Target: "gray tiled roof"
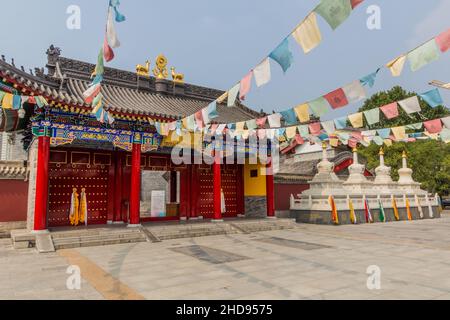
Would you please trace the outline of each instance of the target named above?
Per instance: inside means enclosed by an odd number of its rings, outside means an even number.
[[[167,80],[167,91],[160,92],[156,89],[154,77],[138,77],[136,73],[112,68],[105,68],[104,80],[102,84],[102,92],[105,97],[106,109],[117,112],[122,112],[134,115],[142,115],[159,117],[171,119],[179,119],[192,114],[202,109],[224,93],[222,91],[186,83],[181,91],[175,91],[172,81]],[[42,95],[58,102],[76,107],[90,107],[84,103],[82,94],[90,84],[90,76],[95,66],[92,64],[59,56],[62,52],[57,48],[51,46],[47,52],[48,61],[47,65],[48,73],[41,69],[35,68],[35,74],[26,72],[23,68],[17,68],[13,63],[9,64],[4,59],[0,61],[0,76],[7,77],[37,95]],[[219,123],[228,123],[249,120],[258,117],[259,113],[246,107],[238,102],[236,107],[230,108],[223,105],[218,106],[219,118],[214,120]]]

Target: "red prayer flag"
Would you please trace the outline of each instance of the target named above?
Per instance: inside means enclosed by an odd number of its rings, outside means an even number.
[[[105,36],[103,48],[104,58],[107,62],[109,62],[114,59],[114,53],[112,49],[109,45]]]
[[[348,100],[342,88],[341,88],[331,92],[324,96],[324,97],[329,103],[333,109],[335,109],[343,107],[349,104]]]
[[[441,132],[443,128],[442,123],[440,119],[435,119],[437,120],[433,120],[425,122],[424,121],[424,125],[427,130],[430,134],[440,133]]]
[[[355,8],[360,4],[365,0],[351,0],[351,4],[353,10]]]
[[[380,108],[383,113],[388,120],[395,118],[399,116],[399,114],[397,102],[395,102],[384,106]]]
[[[245,96],[249,93],[251,88],[251,84],[253,73],[254,72],[250,72],[241,80],[240,85],[240,98],[241,100],[245,100]]]
[[[28,103],[32,104],[36,104],[36,101],[34,96],[29,96],[28,101]]]
[[[355,148],[357,147],[358,141],[356,139],[352,138],[350,140],[349,138],[348,144],[350,148]]]
[[[265,128],[266,120],[267,122],[267,117],[265,117],[263,118],[257,119],[256,122],[257,126],[261,128]]]
[[[198,127],[201,129],[204,127],[202,111],[201,110],[196,113],[195,114],[195,119]]]
[[[450,29],[447,30],[436,37],[436,42],[441,51],[442,52],[446,52],[450,47]]]
[[[296,134],[295,138],[295,142],[296,141],[298,145],[302,145],[304,144],[304,140],[301,136],[300,134]]]
[[[321,126],[320,122],[315,122],[317,123],[312,123],[309,125],[309,129],[311,134],[316,135],[320,134],[321,130]]]

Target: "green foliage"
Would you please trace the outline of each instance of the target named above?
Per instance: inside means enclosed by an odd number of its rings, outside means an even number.
[[[432,193],[438,193],[442,195],[450,195],[450,144],[446,144],[440,141],[430,140],[421,140],[413,143],[394,143],[391,147],[384,146],[385,158],[386,165],[392,167],[392,177],[395,181],[399,178],[398,171],[402,165],[402,155],[403,151],[407,151],[408,157],[408,165],[413,171],[413,178],[422,184],[422,188]],[[419,98],[421,104],[422,112],[419,114],[408,115],[399,107],[400,114],[398,118],[390,120],[386,119],[382,113],[380,117],[381,122],[370,127],[370,129],[379,129],[412,124],[438,118],[444,117],[450,114],[449,110],[443,106],[432,108],[425,102]],[[407,92],[402,88],[397,86],[388,91],[377,93],[367,100],[359,112],[362,112],[408,98],[417,94],[413,92]],[[379,164],[379,153],[380,147],[372,143],[369,147],[359,150],[360,154],[367,159],[367,166],[369,170],[375,169]]]
[[[419,141],[413,143],[403,143],[405,142],[395,143],[389,147],[384,147],[386,165],[392,167],[392,179],[397,180],[399,176],[398,171],[402,166],[402,154],[405,150],[408,155],[408,165],[413,171],[413,177],[415,181],[422,183],[422,188],[432,193],[438,193],[442,195],[448,195],[450,192],[450,145],[439,141],[431,140]],[[379,153],[380,147],[372,143],[369,147],[359,150],[359,153],[368,160],[367,166],[369,170],[375,169],[379,164]]]
[[[381,111],[380,119],[380,123],[370,126],[369,126],[364,118],[366,128],[377,129],[407,125],[434,119],[450,115],[450,111],[443,106],[432,108],[424,101],[420,98],[419,98],[422,111],[420,114],[416,113],[416,114],[409,115],[399,107],[399,117],[391,120],[386,119]],[[405,91],[401,86],[394,86],[391,90],[377,93],[367,100],[359,111],[361,112],[384,106],[391,103],[400,101],[413,96],[417,95],[417,93]]]

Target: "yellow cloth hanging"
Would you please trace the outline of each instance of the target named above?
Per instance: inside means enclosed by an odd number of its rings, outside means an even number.
[[[71,225],[76,226],[79,224],[79,200],[77,190],[78,189],[74,188],[73,191],[71,199],[70,215],[69,217]]]
[[[355,212],[353,203],[351,199],[349,199],[348,206],[349,204],[350,214],[350,219],[352,224],[357,224],[357,220]]]
[[[3,99],[2,106],[5,109],[12,109],[13,103],[13,94],[7,93],[6,93]]]
[[[362,128],[364,125],[363,117],[363,113],[361,111],[360,113],[352,114],[348,116],[349,121],[350,121],[354,129],[355,128]]]
[[[80,204],[79,217],[79,221],[80,223],[84,223],[87,222],[87,201],[86,192],[85,188],[83,188],[80,197]]]
[[[303,104],[298,106],[294,109],[298,118],[301,123],[309,122],[310,120],[309,108],[308,104]]]
[[[389,63],[385,66],[389,68],[393,76],[396,77],[400,76],[403,70],[405,62],[406,62],[406,55],[403,55],[399,57],[389,62]]]
[[[291,139],[295,137],[297,133],[297,128],[295,125],[294,127],[290,127],[286,128],[286,135],[288,139]]]
[[[413,220],[410,206],[410,202],[409,199],[406,199],[406,207],[408,220],[411,221]]]
[[[394,214],[396,221],[400,221],[399,213],[396,200],[394,196],[392,199],[392,204],[394,212]]]
[[[322,39],[320,30],[317,23],[317,18],[315,12],[313,12],[302,22],[298,26],[292,34],[293,37],[301,46],[306,54],[319,45]]]
[[[332,196],[329,196],[329,203],[331,207],[332,215],[332,219],[333,223],[337,225],[339,224],[339,220],[338,213],[334,199]]]
[[[406,130],[404,126],[399,126],[401,127],[396,127],[391,129],[394,135],[397,140],[402,140],[406,139]]]

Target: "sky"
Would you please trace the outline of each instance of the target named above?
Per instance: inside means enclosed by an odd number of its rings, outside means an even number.
[[[194,84],[226,90],[232,87],[275,48],[320,1],[282,0],[232,0],[222,1],[200,0],[168,0],[164,1],[146,0],[121,0],[120,10],[128,20],[115,26],[122,46],[115,50],[116,58],[108,66],[134,71],[136,64],[142,64],[149,59],[154,67],[155,58],[161,53],[167,56],[169,64],[185,75],[186,81]],[[251,108],[268,112],[285,110],[319,97],[373,72],[394,58],[429,40],[450,27],[450,0],[413,1],[409,0],[365,0],[337,30],[333,31],[322,18],[317,17],[324,41],[307,56],[293,40],[290,44],[294,57],[294,65],[284,74],[276,63],[272,63],[272,81],[267,85],[257,89],[255,83],[245,102]],[[61,48],[63,56],[94,63],[102,42],[105,28],[108,0],[20,0],[10,1],[0,0],[3,15],[0,20],[1,36],[0,53],[5,55],[9,61],[12,56],[18,66],[23,65],[26,69],[45,66],[46,61],[45,51],[51,43]],[[427,84],[432,80],[450,81],[450,61],[448,52],[437,61],[414,73],[406,65],[402,77],[394,78],[386,68],[380,73],[374,88],[369,90],[369,94],[388,89],[395,85],[402,85],[406,90],[420,93],[433,89]],[[71,4],[81,8],[81,29],[70,30],[65,26],[69,15],[66,11]],[[381,30],[369,30],[366,23],[369,15],[366,11],[370,5],[377,5],[381,11]],[[332,119],[354,112],[361,106],[361,102],[327,114],[324,120]],[[441,89],[446,105],[450,107],[450,91]]]

